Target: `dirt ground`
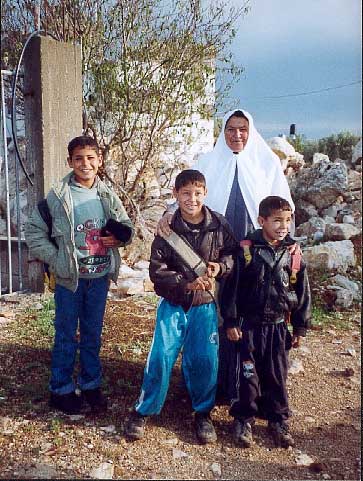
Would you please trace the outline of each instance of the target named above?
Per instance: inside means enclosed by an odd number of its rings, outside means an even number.
[[[199,445],[194,435],[190,403],[181,383],[178,363],[175,368],[167,400],[161,415],[150,420],[145,439],[132,443],[125,439],[123,431],[128,413],[139,393],[143,370],[153,330],[155,309],[155,298],[130,297],[122,301],[108,300],[101,355],[104,368],[104,389],[109,398],[110,406],[107,414],[95,418],[86,410],[81,416],[67,416],[49,410],[47,387],[50,363],[51,334],[45,322],[41,325],[38,314],[46,296],[14,295],[0,302],[0,477],[5,479],[44,478],[79,479],[91,478],[136,479],[315,480],[321,479],[344,480],[360,480],[361,407],[360,400],[360,338],[360,312],[335,313],[330,322],[316,322],[301,348],[293,350],[290,357],[291,371],[288,384],[292,415],[290,425],[297,445],[287,450],[274,448],[263,420],[257,420],[254,430],[254,445],[248,449],[242,449],[232,443],[231,424],[227,406],[217,406],[212,413],[219,441],[212,445]]]

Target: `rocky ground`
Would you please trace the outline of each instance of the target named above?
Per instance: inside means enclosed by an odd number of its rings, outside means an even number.
[[[360,480],[360,442],[361,438],[360,401],[360,314],[358,310],[344,313],[334,312],[326,316],[320,309],[314,309],[314,325],[302,347],[292,351],[290,373],[288,384],[292,411],[291,428],[297,446],[287,450],[274,448],[263,421],[258,419],[255,429],[255,443],[250,449],[241,449],[232,443],[227,406],[217,406],[213,412],[218,438],[216,445],[199,446],[194,435],[189,401],[181,384],[177,364],[167,400],[161,415],[149,423],[145,439],[132,443],[124,439],[123,428],[129,411],[139,392],[143,369],[152,334],[155,309],[155,297],[130,297],[121,301],[109,300],[106,313],[102,353],[105,378],[104,388],[110,398],[110,409],[106,415],[94,418],[88,411],[78,416],[66,416],[49,410],[47,388],[50,360],[52,304],[48,295],[14,295],[3,298],[0,304],[0,477],[5,479],[44,478],[82,479],[87,478],[140,479],[302,480],[307,479]]]

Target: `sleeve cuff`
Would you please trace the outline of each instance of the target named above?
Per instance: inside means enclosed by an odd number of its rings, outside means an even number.
[[[306,337],[307,329],[302,327],[296,328],[293,327],[293,335],[297,336]]]
[[[225,320],[224,318],[223,326],[225,329],[230,328],[238,327],[238,319],[234,318],[226,318]]]

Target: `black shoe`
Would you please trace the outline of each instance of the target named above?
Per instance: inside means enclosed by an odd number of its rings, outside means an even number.
[[[199,441],[203,444],[213,443],[217,440],[217,436],[209,412],[207,413],[195,412],[194,422],[196,431],[196,435]]]
[[[71,393],[60,395],[53,393],[51,393],[49,402],[49,406],[70,415],[75,414],[79,414],[82,404],[82,400],[80,396],[77,396],[75,392],[71,392]]]
[[[129,417],[125,428],[125,432],[126,436],[133,440],[138,440],[143,438],[145,433],[145,428],[147,421],[147,417],[141,415],[134,410]]]
[[[289,432],[289,427],[287,423],[281,422],[276,422],[268,421],[268,429],[272,436],[276,446],[281,447],[287,448],[290,446],[294,446],[295,442],[292,436]]]
[[[82,399],[84,399],[89,405],[94,413],[102,413],[106,411],[107,409],[108,403],[107,399],[102,393],[99,387],[94,389],[86,390],[82,391]]]
[[[233,423],[233,435],[234,441],[242,447],[247,448],[251,446],[253,442],[252,430],[252,426],[249,422],[238,420],[240,419],[235,419]]]

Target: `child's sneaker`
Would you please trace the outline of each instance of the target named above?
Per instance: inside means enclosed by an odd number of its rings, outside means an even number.
[[[234,441],[242,447],[247,448],[251,446],[253,442],[252,430],[252,426],[249,422],[238,420],[240,419],[235,419],[233,423],[233,435]]]
[[[287,448],[290,446],[294,446],[295,442],[292,436],[289,432],[289,427],[287,423],[281,422],[274,422],[268,421],[268,429],[270,432],[277,447],[282,447]]]
[[[140,415],[137,411],[133,411],[129,417],[128,421],[125,428],[125,432],[126,436],[133,440],[138,440],[143,438],[145,433],[145,428],[147,421],[147,417]]]
[[[195,413],[194,422],[196,431],[196,435],[199,441],[203,444],[213,443],[217,440],[217,436],[209,413],[197,412]]]
[[[61,395],[53,393],[50,394],[49,406],[70,415],[79,414],[81,408],[82,402],[82,398],[74,393],[76,392],[72,392],[67,394]]]
[[[91,408],[93,413],[102,413],[107,410],[108,402],[106,397],[101,392],[100,388],[96,388],[94,389],[86,390],[82,391],[82,398],[88,403]]]

